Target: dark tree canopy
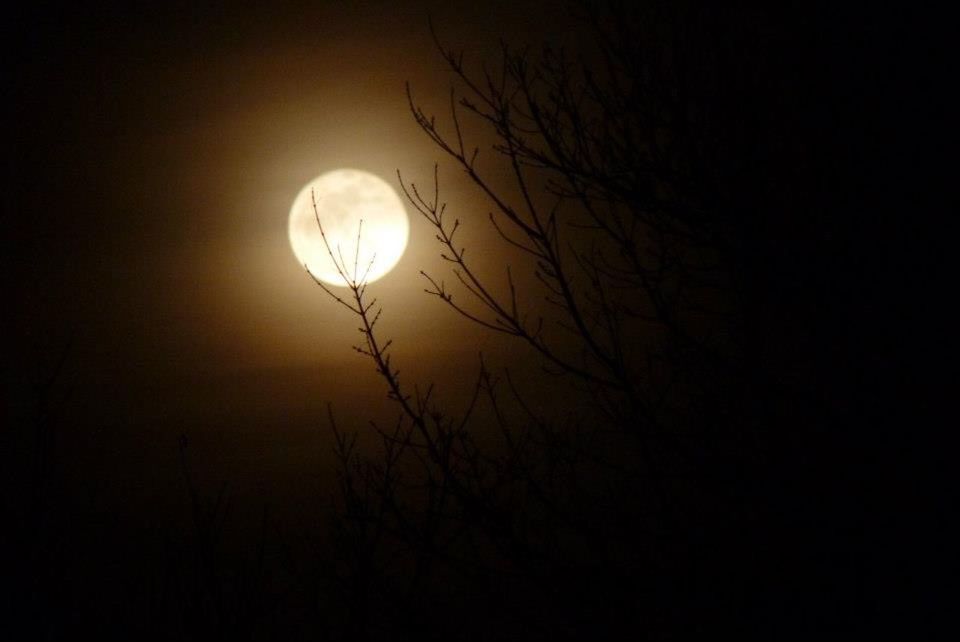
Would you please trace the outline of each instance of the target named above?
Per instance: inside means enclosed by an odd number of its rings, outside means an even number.
[[[854,421],[875,389],[848,366],[861,360],[864,343],[856,339],[855,260],[885,274],[886,266],[855,243],[864,213],[849,155],[864,140],[850,117],[849,89],[838,82],[848,62],[829,68],[844,15],[825,23],[791,10],[658,3],[575,7],[585,35],[578,48],[503,45],[500,60],[472,62],[445,41],[442,28],[432,27],[435,44],[453,79],[448,112],[437,117],[418,105],[415,86],[407,89],[412,117],[443,154],[429,188],[399,172],[407,198],[432,227],[452,274],[424,274],[426,291],[469,322],[509,337],[542,367],[571,406],[565,420],[534,404],[506,369],[481,361],[473,400],[466,410],[436,407],[429,388],[401,380],[377,325],[381,316],[357,273],[342,265],[353,295],[345,304],[362,320],[360,352],[373,359],[402,415],[394,427],[380,429],[380,454],[360,457],[350,437],[340,434],[342,535],[353,564],[341,570],[361,592],[353,595],[357,621],[404,622],[412,634],[470,635],[462,623],[478,610],[497,614],[471,629],[482,636],[506,629],[531,636],[641,631],[649,635],[760,635],[862,630],[878,605],[873,595],[848,584],[872,563],[873,550],[862,549],[839,563],[836,557],[856,545],[847,530],[865,514],[848,509],[857,492],[845,479],[859,459],[849,450],[862,435]],[[442,177],[451,168],[461,170],[479,189],[501,243],[522,258],[494,276],[476,268],[471,238],[463,237],[458,205],[443,202]],[[395,604],[397,612],[375,613],[381,603]],[[489,138],[469,139],[480,125]]]

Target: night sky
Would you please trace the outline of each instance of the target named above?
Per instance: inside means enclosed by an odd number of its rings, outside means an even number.
[[[142,466],[169,458],[181,432],[215,457],[243,469],[240,479],[288,474],[291,452],[318,451],[316,428],[329,401],[380,402],[384,397],[369,367],[349,349],[356,339],[353,324],[326,300],[291,255],[285,221],[296,192],[315,175],[343,166],[364,168],[395,184],[398,167],[415,179],[430,179],[435,156],[408,112],[404,81],[428,97],[450,84],[428,34],[428,6],[344,8],[320,5],[235,13],[226,7],[29,15],[16,50],[14,151],[7,157],[13,206],[50,214],[19,217],[7,271],[20,337],[12,343],[39,372],[69,349],[63,375],[72,415],[97,429],[99,436],[65,448],[96,451],[98,475],[83,471],[84,482],[134,493],[146,492]],[[398,339],[398,359],[422,353],[421,339],[429,334],[431,359],[423,359],[424,376],[443,359],[474,358],[484,339],[451,328],[450,317],[427,314],[418,271],[438,264],[426,228],[416,228],[403,262],[378,288]],[[496,21],[479,14],[444,18],[448,10],[433,8],[437,21],[450,21],[449,36],[460,41],[466,33],[494,52],[498,46]],[[101,462],[103,443],[113,443],[115,461]],[[276,455],[264,474],[262,456]],[[142,463],[130,467],[130,448]]]
[[[328,404],[341,430],[359,430],[361,447],[373,448],[370,421],[389,426],[399,412],[371,361],[350,348],[360,340],[355,319],[320,290],[291,254],[287,233],[288,210],[300,188],[318,174],[341,167],[364,168],[399,188],[398,175],[427,187],[438,161],[441,191],[478,267],[505,293],[504,267],[523,261],[488,224],[489,200],[425,135],[410,112],[404,87],[448,132],[451,73],[431,38],[428,16],[441,40],[474,64],[498,61],[501,40],[522,45],[559,42],[574,50],[591,37],[584,23],[552,3],[423,2],[267,3],[252,9],[225,3],[102,4],[95,7],[44,5],[8,9],[2,24],[3,115],[4,497],[4,626],[38,639],[151,633],[161,637],[236,636],[236,618],[205,619],[187,598],[157,606],[166,571],[191,556],[197,519],[190,492],[205,506],[222,493],[228,505],[219,531],[225,569],[266,549],[260,595],[225,610],[258,612],[244,635],[416,637],[423,635],[589,636],[622,633],[611,620],[658,591],[638,579],[604,610],[558,590],[554,609],[577,613],[565,620],[537,602],[470,634],[439,618],[434,629],[383,613],[359,629],[339,606],[303,592],[311,546],[328,546],[329,499],[337,487]],[[698,316],[701,337],[745,336],[737,374],[752,383],[719,404],[680,407],[713,426],[752,425],[703,458],[703,477],[743,495],[743,514],[721,518],[699,508],[713,495],[698,495],[669,522],[689,539],[651,557],[681,571],[629,625],[638,637],[941,635],[950,592],[947,522],[956,498],[941,482],[948,461],[929,413],[948,386],[924,361],[936,348],[931,298],[942,250],[926,245],[923,211],[937,209],[929,142],[943,113],[927,83],[939,73],[923,62],[940,54],[936,39],[920,38],[929,18],[809,6],[780,10],[692,11],[677,3],[706,54],[689,58],[705,78],[727,78],[689,100],[691,119],[710,124],[712,150],[753,160],[690,166],[716,190],[691,195],[733,221],[729,280],[743,287],[719,298],[738,320],[728,327]],[[382,326],[405,384],[436,384],[438,404],[462,409],[472,393],[480,357],[498,373],[507,367],[542,417],[580,417],[582,399],[512,339],[471,323],[428,294],[421,269],[457,283],[428,222],[406,201],[411,227],[407,252],[393,271],[369,287],[384,308]],[[518,198],[489,129],[475,120],[464,125],[494,186]],[[559,585],[615,582],[586,564]],[[523,313],[550,314],[551,304],[531,294]],[[735,575],[736,598],[723,597],[723,574]],[[517,282],[535,293],[533,270]]]

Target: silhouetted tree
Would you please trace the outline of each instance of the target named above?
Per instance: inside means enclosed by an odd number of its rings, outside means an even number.
[[[336,431],[340,473],[340,575],[352,600],[354,623],[373,623],[372,604],[394,632],[447,635],[610,635],[627,630],[652,636],[766,631],[819,576],[818,546],[788,517],[772,518],[784,510],[808,511],[787,479],[804,456],[791,458],[829,407],[817,378],[816,333],[807,314],[823,297],[833,263],[815,253],[839,224],[817,208],[816,117],[805,123],[800,89],[816,86],[809,61],[797,68],[785,15],[651,2],[639,10],[616,4],[577,9],[587,35],[577,51],[547,45],[540,51],[503,45],[499,61],[476,70],[432,30],[438,50],[455,78],[445,125],[418,105],[408,85],[409,108],[422,131],[486,196],[490,223],[507,249],[522,257],[499,275],[488,275],[471,260],[470,239],[461,239],[460,217],[440,199],[439,165],[429,189],[398,177],[411,204],[432,226],[455,281],[424,272],[428,293],[470,322],[510,338],[537,359],[570,406],[565,418],[535,402],[507,371],[480,364],[470,406],[458,413],[436,406],[428,389],[402,382],[378,326],[382,312],[367,294],[364,266],[338,264],[350,295],[317,284],[360,319],[363,342],[355,349],[373,361],[402,417],[390,430],[379,426],[380,455],[360,456],[351,437]],[[486,127],[492,140],[467,140],[477,122]],[[801,589],[772,590],[787,573]],[[499,168],[480,161],[492,149]]]

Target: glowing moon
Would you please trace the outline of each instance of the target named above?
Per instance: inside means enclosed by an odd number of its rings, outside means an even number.
[[[291,247],[300,265],[305,265],[313,276],[331,285],[342,286],[347,285],[334,265],[321,235],[318,218],[330,247],[338,258],[342,256],[349,277],[353,277],[354,265],[357,270],[356,279],[361,280],[366,272],[366,282],[375,281],[387,273],[398,263],[407,245],[409,226],[406,210],[395,190],[386,182],[374,174],[354,169],[339,169],[319,176],[303,187],[292,205],[289,216],[288,231]]]

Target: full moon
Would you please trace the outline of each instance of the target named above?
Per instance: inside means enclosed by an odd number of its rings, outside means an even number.
[[[347,285],[330,256],[331,250],[345,269],[347,278],[372,282],[385,275],[398,263],[407,245],[409,226],[406,210],[395,190],[386,182],[374,174],[354,169],[338,169],[319,176],[303,187],[294,201],[289,214],[288,232],[292,250],[298,261],[316,278],[330,285],[341,286]],[[327,240],[325,245],[321,231],[321,225]]]

